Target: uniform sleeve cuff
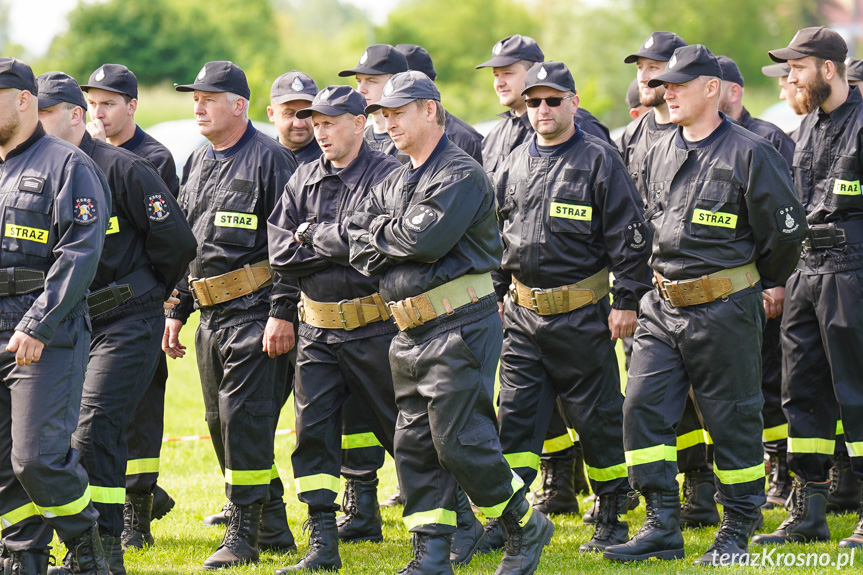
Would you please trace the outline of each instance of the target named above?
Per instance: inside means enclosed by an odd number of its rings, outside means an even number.
[[[47,344],[53,337],[55,330],[43,324],[31,317],[25,316],[18,324],[15,329],[39,340],[44,344]]]

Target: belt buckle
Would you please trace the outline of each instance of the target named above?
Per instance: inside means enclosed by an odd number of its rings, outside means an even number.
[[[199,278],[195,278],[189,277],[189,286],[190,294],[192,295],[194,303],[201,307],[202,307],[195,288],[194,285],[195,282],[200,281]]]
[[[656,283],[661,297],[667,301],[672,307],[686,307],[686,304],[682,297],[675,297],[680,294],[675,294],[667,289],[667,288],[675,283],[672,281],[664,278]]]
[[[304,300],[301,298],[297,305],[298,319],[302,322],[306,321],[305,320]]]
[[[513,302],[513,303],[518,304],[518,294],[517,289],[515,283],[511,283],[508,291],[510,295]]]
[[[345,317],[345,313],[343,308],[343,304],[349,303],[353,300],[343,299],[337,303],[337,308],[342,326],[345,331],[351,331],[356,328],[350,328],[347,326],[347,322]]]
[[[535,313],[540,314],[538,315],[543,315],[539,309],[539,306],[537,300],[537,295],[543,291],[541,288],[531,288],[531,304]]]
[[[844,228],[838,227],[831,223],[830,226],[835,232],[835,246],[838,247],[846,245],[847,241],[846,240],[846,234]]]

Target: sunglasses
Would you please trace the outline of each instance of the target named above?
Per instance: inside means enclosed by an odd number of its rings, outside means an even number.
[[[544,100],[550,108],[554,108],[559,107],[565,99],[566,100],[575,97],[571,95],[566,97],[558,97],[536,98],[526,98],[525,101],[526,106],[530,108],[538,108]]]

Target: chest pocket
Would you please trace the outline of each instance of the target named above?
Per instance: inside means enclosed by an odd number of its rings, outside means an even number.
[[[840,208],[850,207],[857,208],[863,207],[863,194],[861,194],[861,176],[862,171],[856,156],[843,156],[836,157],[832,173],[832,177],[826,191],[825,204]]]
[[[590,234],[593,215],[593,207],[590,200],[590,190],[587,172],[580,170],[566,169],[561,179],[552,184],[552,191],[550,199],[546,207],[547,212],[545,216],[548,222],[550,231],[554,233],[585,235]]]
[[[694,236],[706,238],[731,239],[735,237],[740,213],[740,199],[741,195],[739,186],[733,182],[725,181],[706,180],[696,182],[696,192],[694,206],[689,218],[689,230]]]
[[[266,222],[259,222],[259,217],[256,210],[258,195],[254,182],[249,180],[233,179],[227,190],[220,190],[217,200],[217,204],[213,212],[214,239],[216,243],[246,247],[254,247],[259,226]]]
[[[53,245],[53,230],[51,214],[52,198],[46,196],[31,194],[17,194],[9,196],[3,211],[2,234],[2,251],[31,255],[46,258],[49,254]]]
[[[792,167],[793,179],[796,184],[795,188],[798,190],[806,190],[810,195],[813,187],[813,169],[812,171],[813,155],[811,151],[795,150],[793,158]],[[808,203],[810,198],[799,198],[801,202]]]

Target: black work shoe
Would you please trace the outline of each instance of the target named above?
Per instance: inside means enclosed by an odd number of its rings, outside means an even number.
[[[467,565],[482,543],[485,533],[481,523],[474,514],[469,500],[464,491],[459,488],[456,491],[456,500],[457,530],[453,538],[450,551],[450,562],[455,565]]]
[[[788,517],[773,533],[755,535],[752,539],[752,544],[782,544],[790,542],[828,541],[830,537],[830,533],[826,518],[826,511],[829,486],[828,482],[817,483],[813,482],[804,483],[799,477],[794,477]]]
[[[694,561],[695,565],[719,566],[749,564],[748,541],[754,526],[754,521],[725,508],[721,525],[710,548],[700,557]]]
[[[622,544],[628,541],[628,524],[625,520],[628,503],[628,497],[626,491],[598,496],[598,506],[596,528],[593,536],[590,541],[580,546],[578,551],[585,552],[600,552],[610,545]]]
[[[259,502],[248,505],[233,505],[230,514],[230,518],[223,541],[217,549],[204,563],[204,569],[211,570],[257,562],[259,558],[258,540],[262,509],[263,505]]]
[[[679,524],[680,512],[679,495],[677,491],[650,490],[643,493],[646,505],[646,519],[641,529],[627,543],[608,546],[603,553],[603,558],[621,561],[643,561],[654,557],[667,560],[684,558],[684,543]]]
[[[577,460],[573,459],[553,459],[541,460],[540,467],[542,482],[542,488],[536,495],[532,506],[544,514],[577,514],[579,509],[574,482],[575,464]]]
[[[108,564],[111,575],[126,575],[126,570],[124,564],[124,550],[122,546],[121,538],[102,535],[101,538],[102,545],[106,560]]]
[[[863,496],[863,490],[861,490],[861,484],[852,470],[850,459],[848,455],[843,453],[835,456],[834,463],[829,472],[829,478],[830,482],[827,509],[829,513],[838,514],[856,511]]]
[[[450,559],[451,535],[430,535],[419,533],[411,533],[412,558],[404,568],[398,571],[398,575],[452,575],[453,571]]]
[[[309,531],[309,547],[306,553],[300,561],[294,565],[275,570],[275,575],[283,575],[300,570],[319,571],[338,571],[342,565],[339,553],[339,538],[334,512],[318,512],[310,514],[303,527]]]
[[[584,525],[590,525],[595,524],[599,505],[599,497],[593,496],[591,507],[583,516],[582,518]],[[637,509],[640,503],[640,498],[638,492],[630,491],[627,495],[627,504],[626,508],[627,512]]]
[[[839,544],[839,548],[863,548],[863,502],[862,500],[858,507],[858,513],[859,521],[852,535],[841,540]]]
[[[490,518],[484,527],[484,535],[481,539],[478,547],[476,553],[485,554],[497,551],[504,549],[507,538],[499,518]]]
[[[787,463],[787,454],[783,452],[781,453],[772,453],[768,454],[769,465],[770,469],[769,481],[767,493],[767,501],[763,507],[764,509],[783,508],[787,506],[788,500],[791,493],[792,483]]]
[[[20,551],[5,551],[10,556],[0,558],[0,574],[7,575],[47,575],[50,553],[48,548],[42,549],[36,549]]]
[[[337,519],[339,540],[343,542],[358,542],[362,541],[377,542],[383,541],[381,512],[377,499],[377,487],[380,480],[376,479],[366,482],[350,479],[345,482],[345,491],[343,499],[343,510],[345,514]]]
[[[51,567],[47,570],[49,575],[111,575],[102,545],[98,530],[98,526],[95,524],[82,534],[65,542],[68,550],[62,567]]]
[[[396,490],[385,500],[378,504],[383,507],[387,507],[404,506],[405,502],[405,498],[401,492],[400,487],[397,486]]]
[[[716,491],[714,475],[712,469],[702,471],[689,471],[684,474],[683,491],[683,503],[681,504],[680,523],[681,528],[694,528],[720,525],[720,516],[714,498]]]
[[[174,500],[160,485],[156,484],[153,490],[153,497],[151,519],[154,520],[158,520],[162,518],[174,508],[176,503]]]
[[[154,538],[151,533],[151,512],[153,501],[153,495],[144,493],[137,493],[127,492],[124,510],[124,525],[121,537],[122,549],[136,548],[141,549],[154,543]]]
[[[288,524],[284,500],[279,498],[270,501],[263,506],[258,537],[258,546],[260,550],[272,551],[284,554],[297,552],[297,547],[293,535]]]
[[[512,510],[505,512],[501,517],[501,522],[507,535],[507,540],[504,555],[494,575],[529,575],[535,572],[538,566],[543,549],[551,540],[555,529],[554,525],[542,512],[531,506],[518,492],[515,496],[522,498]]]
[[[227,525],[234,505],[229,501],[227,501],[220,512],[206,517],[203,521],[203,525],[206,526]]]

